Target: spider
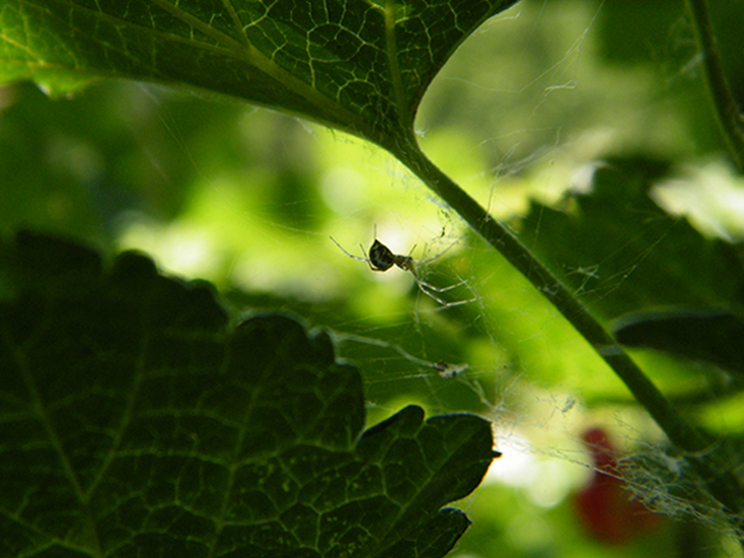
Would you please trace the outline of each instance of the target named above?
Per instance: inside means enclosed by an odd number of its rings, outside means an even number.
[[[332,241],[350,258],[367,263],[372,271],[379,272],[386,272],[394,266],[411,273],[421,291],[444,307],[456,306],[477,300],[473,299],[456,302],[447,302],[434,293],[443,293],[456,288],[465,283],[465,280],[444,288],[440,288],[423,281],[416,272],[416,267],[435,260],[441,256],[452,247],[452,245],[441,252],[425,260],[415,261],[410,255],[417,246],[413,247],[407,256],[395,254],[376,238],[369,250],[369,258],[355,256],[344,249],[332,236]],[[364,248],[360,243],[360,248],[364,254]]]

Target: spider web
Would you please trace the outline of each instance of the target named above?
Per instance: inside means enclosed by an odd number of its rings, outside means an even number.
[[[476,523],[454,556],[480,556],[504,547],[521,556],[552,548],[571,549],[575,543],[560,534],[558,514],[571,515],[571,495],[587,484],[593,465],[579,435],[595,424],[614,432],[624,458],[617,473],[632,494],[655,510],[682,521],[694,520],[721,534],[729,531],[727,514],[700,495],[702,482],[691,474],[688,460],[700,457],[673,453],[647,416],[636,407],[619,381],[538,292],[462,225],[457,216],[434,200],[409,173],[379,150],[341,135],[265,111],[219,105],[156,89],[119,84],[109,98],[122,102],[125,122],[151,185],[150,199],[119,214],[112,224],[121,248],[138,248],[153,254],[168,271],[214,281],[240,310],[276,309],[302,315],[311,325],[330,329],[342,358],[355,362],[364,372],[369,423],[378,422],[411,401],[423,405],[429,414],[468,411],[490,417],[503,458],[495,463],[483,487],[464,506]],[[496,217],[518,229],[528,222],[531,247],[537,250],[548,243],[549,210],[530,207],[530,199],[554,205],[570,186],[578,193],[590,190],[600,156],[630,148],[671,150],[659,127],[663,123],[652,71],[635,78],[633,91],[628,91],[629,76],[604,69],[597,51],[598,20],[608,8],[602,3],[524,2],[486,25],[455,54],[425,97],[417,123],[423,150]],[[569,265],[563,275],[585,301],[601,304],[629,286],[675,228],[671,222],[627,250]],[[379,274],[347,256],[328,239],[332,235],[349,253],[362,258],[376,236],[396,254],[426,262],[415,268],[421,280],[437,287],[460,286],[442,294],[444,306],[421,291],[410,273],[397,268]],[[184,190],[181,181],[189,183],[188,195],[178,197],[176,218],[157,218],[162,199]],[[691,58],[675,67],[662,47],[662,73],[671,81],[683,81]],[[676,49],[689,38],[680,17],[663,48]],[[89,152],[71,150],[65,164],[80,174]],[[668,358],[654,355],[645,359],[648,369],[670,367]],[[711,541],[716,553],[734,553],[730,547]],[[601,99],[613,93],[613,107]]]
[[[617,380],[533,288],[469,234],[455,216],[437,204],[403,168],[375,149],[326,130],[312,129],[313,143],[332,147],[339,160],[318,177],[321,198],[335,210],[323,230],[276,219],[277,201],[267,205],[264,229],[273,229],[257,242],[273,261],[291,260],[311,278],[312,290],[289,271],[262,284],[241,260],[231,263],[231,274],[246,291],[269,286],[289,296],[308,297],[321,305],[341,292],[354,301],[355,311],[341,311],[337,318],[310,310],[311,322],[331,329],[341,356],[358,364],[365,373],[369,423],[379,421],[410,401],[424,405],[430,413],[472,411],[491,418],[504,459],[495,464],[483,491],[510,486],[527,499],[533,516],[570,505],[570,495],[583,487],[592,465],[578,436],[591,424],[602,425],[622,438],[625,456],[616,474],[624,480],[628,496],[644,501],[649,508],[684,521],[695,520],[724,533],[729,519],[714,503],[701,498],[701,482],[685,468],[685,456],[670,457],[655,426],[629,402]],[[424,149],[498,218],[509,220],[528,214],[527,199],[556,200],[568,184],[581,189],[590,178],[575,172],[584,163],[628,141],[624,136],[594,143],[596,129],[571,128],[548,116],[562,106],[582,104],[580,86],[584,51],[593,48],[590,39],[601,4],[576,15],[560,54],[529,77],[471,72],[467,60],[504,48],[489,42],[509,24],[527,37],[529,28],[551,19],[542,3],[536,13],[524,7],[490,23],[479,36],[465,45],[428,94],[419,123]],[[568,270],[566,276],[586,300],[603,300],[622,288],[671,230],[671,224],[634,252],[609,255],[620,262],[617,271],[607,276],[608,261],[595,261]],[[422,293],[409,273],[395,267],[384,273],[372,273],[367,265],[347,257],[327,240],[330,233],[351,255],[366,259],[371,242],[378,237],[393,253],[427,263],[416,269],[422,281],[440,287],[461,284],[444,295],[448,304],[441,304]],[[461,130],[464,122],[483,137],[477,143],[483,160],[451,159],[448,150],[467,153],[470,148],[453,149],[451,130]],[[484,94],[498,119],[518,122],[511,127],[490,117],[475,122],[472,108]],[[286,244],[299,237],[314,245],[311,259],[298,262]],[[329,260],[346,275],[325,280],[323,268]],[[251,133],[265,114],[253,113],[245,117],[246,133]],[[280,209],[314,205],[311,193],[306,198],[285,203]],[[538,211],[533,242],[539,247],[543,239]],[[261,213],[247,208],[244,220],[262,220]],[[480,506],[475,495],[469,511],[477,522]],[[595,406],[590,400],[619,399],[616,405]],[[514,546],[536,544],[514,535]],[[528,168],[532,180],[517,179]],[[212,185],[208,191],[212,197],[222,189]],[[445,99],[460,99],[455,107]],[[485,172],[481,160],[490,161]],[[584,378],[595,378],[590,387]],[[523,464],[520,472],[511,463]]]

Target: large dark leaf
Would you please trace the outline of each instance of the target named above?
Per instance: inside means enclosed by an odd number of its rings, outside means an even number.
[[[207,285],[185,283],[159,275],[149,258],[130,253],[121,255],[107,272],[96,253],[84,247],[43,236],[21,234],[13,244],[2,245],[2,302],[0,315],[0,556],[174,556],[327,557],[418,556],[439,557],[445,555],[469,524],[463,513],[440,507],[469,493],[477,486],[494,456],[490,423],[472,414],[437,416],[425,421],[420,407],[411,406],[364,433],[364,404],[360,374],[352,365],[336,362],[330,338],[322,331],[309,335],[297,321],[281,315],[255,316],[232,328]]]

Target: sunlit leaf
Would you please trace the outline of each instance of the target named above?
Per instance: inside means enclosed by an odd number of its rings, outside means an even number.
[[[32,78],[53,91],[65,92],[84,80],[101,77],[123,77],[186,84],[294,113],[344,129],[381,144],[391,146],[396,138],[411,131],[415,110],[432,79],[461,42],[487,18],[509,7],[517,0],[332,0],[324,2],[221,0],[113,0],[89,1],[6,0],[0,12],[0,83]]]

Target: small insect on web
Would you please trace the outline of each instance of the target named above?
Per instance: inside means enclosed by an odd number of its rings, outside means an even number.
[[[331,236],[332,241],[350,258],[367,263],[372,271],[384,272],[396,266],[405,271],[410,272],[422,292],[446,308],[476,301],[477,297],[462,301],[450,302],[444,300],[434,293],[444,293],[454,289],[466,283],[464,280],[444,288],[437,287],[422,280],[417,273],[416,268],[439,258],[454,245],[451,245],[441,252],[427,259],[416,261],[410,255],[417,246],[413,247],[407,256],[395,254],[376,238],[369,250],[369,257],[361,257],[353,255],[343,248],[344,247]],[[365,248],[360,244],[363,254]]]

